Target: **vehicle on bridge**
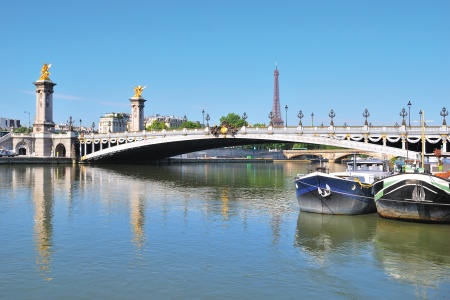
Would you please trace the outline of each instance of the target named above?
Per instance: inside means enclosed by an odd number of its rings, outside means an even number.
[[[1,148],[3,149],[0,149],[0,157],[4,156],[13,157],[17,155],[15,151],[13,150],[9,150],[5,148]]]
[[[324,214],[341,214],[350,215],[376,213],[376,206],[374,200],[374,195],[372,186],[374,182],[389,175],[388,168],[388,164],[387,160],[371,159],[366,160],[355,160],[353,164],[349,164],[346,172],[336,172],[332,173],[318,172],[307,174],[300,174],[296,176],[295,180],[297,199],[300,207],[300,211]]]

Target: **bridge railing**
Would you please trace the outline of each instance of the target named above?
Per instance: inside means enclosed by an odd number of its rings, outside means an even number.
[[[11,133],[8,133],[4,135],[5,136],[0,137],[0,144],[10,139],[11,137]]]
[[[313,126],[295,127],[290,127],[272,128],[270,127],[259,128],[251,127],[241,127],[237,133],[238,134],[295,134],[342,135],[353,134],[351,135],[361,134],[380,135],[384,134],[389,135],[397,135],[401,134],[416,135],[422,134],[422,127],[418,126],[402,126],[398,127],[378,126],[369,127],[361,126],[327,126]],[[188,135],[210,135],[209,128],[204,128],[200,129],[178,129],[154,131],[125,132],[103,133],[93,133],[81,135],[80,138],[91,139],[108,139],[115,138],[142,139],[158,137]],[[450,134],[447,126],[428,126],[423,129],[428,134],[434,134],[438,136],[444,134]]]

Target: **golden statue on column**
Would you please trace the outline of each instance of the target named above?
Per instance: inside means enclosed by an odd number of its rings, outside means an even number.
[[[48,64],[44,63],[43,67],[41,69],[41,75],[39,79],[40,80],[50,80],[49,76],[50,74],[49,69],[51,68],[51,64]]]
[[[145,85],[144,87],[140,85],[139,86],[135,86],[134,89],[135,94],[134,94],[133,98],[140,98],[144,89],[147,87]]]

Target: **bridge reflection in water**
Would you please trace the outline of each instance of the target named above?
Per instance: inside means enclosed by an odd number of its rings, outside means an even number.
[[[148,131],[99,134],[86,134],[79,137],[79,151],[84,162],[96,161],[131,162],[139,162],[152,161],[178,155],[202,150],[234,146],[280,142],[305,143],[326,145],[352,149],[368,153],[376,153],[386,158],[395,157],[401,157],[420,158],[420,152],[409,150],[407,144],[417,144],[416,149],[420,149],[422,138],[427,145],[426,151],[431,153],[434,148],[441,147],[443,153],[447,152],[446,144],[450,137],[447,126],[437,126],[424,128],[419,126],[411,127],[404,126],[396,127],[334,127],[299,127],[272,128],[255,128],[243,127],[233,134],[227,133],[216,135],[212,134],[209,128],[189,130],[185,129],[177,130]],[[336,151],[331,159],[340,158]],[[287,156],[293,154],[286,152]]]

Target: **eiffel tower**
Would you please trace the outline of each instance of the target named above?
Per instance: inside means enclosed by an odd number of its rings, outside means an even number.
[[[276,64],[276,68],[274,72],[274,92],[273,101],[272,112],[273,116],[272,121],[274,127],[282,127],[284,126],[284,122],[281,116],[280,102],[279,99],[279,85],[278,80],[279,72]]]

